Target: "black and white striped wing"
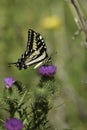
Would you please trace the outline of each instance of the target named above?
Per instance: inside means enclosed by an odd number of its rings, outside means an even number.
[[[41,62],[42,64],[44,60],[48,57],[47,52],[47,50],[45,42],[42,36],[38,33],[31,29],[29,29],[28,34],[28,38],[27,47],[24,53],[21,57],[22,58],[18,59],[18,62],[14,63],[10,63],[12,64],[16,64],[16,65],[19,69],[23,69],[24,68],[25,69],[30,66],[34,64],[38,64],[33,68],[35,68],[41,64]]]

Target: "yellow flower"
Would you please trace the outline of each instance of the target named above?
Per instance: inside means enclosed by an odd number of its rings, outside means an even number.
[[[59,17],[55,16],[48,16],[50,17],[46,17],[41,20],[41,26],[42,24],[43,28],[48,29],[53,29],[58,28],[62,25],[62,21]]]

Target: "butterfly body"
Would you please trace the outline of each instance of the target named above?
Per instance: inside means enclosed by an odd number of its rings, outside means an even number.
[[[24,53],[25,54],[22,54],[21,58],[19,58],[17,62],[13,63],[10,63],[10,65],[13,64],[15,64],[18,69],[19,67],[19,70],[24,69],[26,69],[30,66],[34,64],[37,64],[34,68],[38,67],[38,65],[42,64],[44,61],[48,56],[47,52],[47,48],[44,40],[42,36],[38,33],[31,29],[29,29],[28,34],[28,40],[26,49]]]

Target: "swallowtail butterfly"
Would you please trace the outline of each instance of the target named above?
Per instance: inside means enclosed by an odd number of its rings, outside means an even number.
[[[26,49],[24,53],[25,54],[22,54],[21,58],[19,58],[17,62],[11,63],[8,64],[10,65],[15,64],[16,66],[19,70],[24,69],[26,69],[30,66],[34,64],[35,64],[37,65],[33,68],[36,68],[40,65],[46,60],[48,56],[47,52],[47,48],[45,42],[43,38],[39,33],[34,31],[35,30],[29,29],[28,34],[28,40]]]

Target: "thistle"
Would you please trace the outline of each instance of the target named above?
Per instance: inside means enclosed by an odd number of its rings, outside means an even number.
[[[49,129],[49,121],[47,120],[47,116],[49,111],[51,108],[49,104],[49,100],[50,96],[48,95],[53,94],[55,88],[54,85],[54,77],[56,73],[57,69],[56,66],[50,65],[46,65],[44,66],[39,67],[38,71],[41,77],[40,81],[37,86],[33,89],[28,89],[30,90],[26,91],[26,86],[23,86],[23,84],[15,79],[16,78],[11,77],[7,77],[4,79],[5,89],[4,87],[3,100],[6,105],[7,103],[7,107],[5,109],[9,115],[6,120],[4,125],[7,130],[23,130],[21,129],[28,130],[45,130]],[[27,99],[29,100],[26,100]]]

